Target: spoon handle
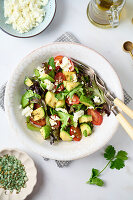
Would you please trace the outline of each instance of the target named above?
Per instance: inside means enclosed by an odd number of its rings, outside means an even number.
[[[131,109],[127,106],[120,100],[117,98],[114,99],[114,104],[117,106],[124,112],[132,119],[133,119],[133,110]]]

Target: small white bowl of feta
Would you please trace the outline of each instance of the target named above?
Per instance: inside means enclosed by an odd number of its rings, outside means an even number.
[[[12,36],[23,38],[25,38],[32,37],[37,35],[46,29],[53,19],[55,15],[56,7],[56,0],[26,0],[28,1],[22,0],[15,0],[17,1],[11,0],[0,0],[0,7],[2,8],[0,11],[0,28],[5,32]]]

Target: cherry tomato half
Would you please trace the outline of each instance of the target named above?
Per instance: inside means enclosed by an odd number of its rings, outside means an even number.
[[[39,121],[34,121],[32,117],[30,117],[30,121],[34,124],[40,126],[41,126],[41,127],[46,125],[46,121],[44,117],[44,119],[37,120]]]
[[[69,71],[74,71],[74,64],[69,58],[71,64],[71,68],[70,66]]]
[[[34,105],[34,110],[39,108],[40,106],[41,108],[40,104],[36,103]]]
[[[60,72],[56,74],[55,77],[55,90],[59,84],[62,83],[58,88],[56,91],[61,91],[65,88],[64,87],[63,81],[66,80],[65,75],[61,72]]]
[[[89,109],[88,109],[87,113],[88,111],[88,115],[92,115],[92,123],[95,125],[101,125],[103,121],[103,117],[97,110]]]
[[[54,120],[53,117],[57,117],[57,115],[53,115],[49,118],[51,118],[51,120],[53,120],[56,124],[51,127],[55,127],[53,128],[58,129],[60,126],[60,121],[58,120]]]
[[[73,140],[76,141],[80,141],[82,137],[81,133],[80,128],[72,126],[71,125],[70,131],[70,135],[73,136]]]
[[[63,56],[59,55],[60,56],[56,56],[54,59],[55,62],[58,61],[61,63],[63,58]]]
[[[63,57],[64,56],[58,55],[60,56],[57,56],[54,58],[55,62],[55,64],[58,60],[61,65]],[[69,69],[69,71],[74,71],[74,63],[69,59],[68,58],[69,62],[70,60],[71,66]],[[56,66],[59,67],[60,69],[60,66]],[[59,68],[55,69],[58,70],[58,69]]]
[[[68,98],[67,96],[66,103],[70,105],[79,104],[80,103],[79,98],[78,96],[74,94],[72,98],[72,100],[69,96]]]

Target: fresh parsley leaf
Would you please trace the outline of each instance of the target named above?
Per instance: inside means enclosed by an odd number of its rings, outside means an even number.
[[[51,66],[53,70],[55,70],[55,66],[54,59],[55,58],[51,57],[48,62],[48,66],[49,64]]]
[[[55,74],[54,70],[52,70],[47,74],[53,78],[55,77]]]
[[[92,171],[91,178],[93,178],[97,176],[98,176],[99,172],[99,170],[98,169],[94,169],[93,167]]]
[[[72,107],[76,109],[76,111],[85,110],[86,108],[86,106],[82,104],[75,104],[71,106],[74,106]]]
[[[67,126],[69,118],[70,118],[70,115],[66,113],[59,111],[57,113],[60,118],[60,120],[62,123],[61,128],[63,129]]]
[[[95,177],[94,178],[90,178],[90,179],[87,183],[99,186],[103,186],[104,184],[103,180],[99,178]]]
[[[65,98],[68,94],[70,92],[66,91],[62,91],[64,92],[61,92],[57,94],[55,94],[55,96],[58,100],[62,100],[65,99]]]
[[[122,151],[118,151],[117,155],[115,149],[112,145],[109,145],[105,150],[104,156],[108,162],[104,168],[99,173],[99,170],[93,168],[92,171],[91,177],[90,178],[88,182],[87,180],[87,183],[96,185],[101,186],[105,185],[104,184],[103,180],[99,179],[98,177],[109,165],[111,169],[115,169],[119,170],[125,166],[125,165],[124,161],[128,159],[127,154],[127,152],[120,150]]]
[[[106,160],[110,160],[110,159],[114,158],[116,152],[113,146],[111,145],[110,145],[105,149],[104,158],[105,156]]]
[[[79,96],[84,94],[83,90],[82,85],[80,85],[78,86],[71,91],[70,91],[68,95],[72,100],[72,98],[75,93],[79,95]]]
[[[111,165],[110,166],[111,169],[115,169],[114,168],[119,170],[125,166],[124,161],[118,158],[113,161],[111,161]]]
[[[76,72],[79,73],[79,69],[75,66],[74,67]]]
[[[127,154],[127,152],[121,150],[120,152],[119,150],[116,156],[116,158],[118,158],[122,160],[127,160],[128,159]]]
[[[57,111],[55,110],[53,110],[55,109],[50,107],[50,111],[51,115],[53,115],[57,114]]]
[[[84,130],[83,133],[84,136],[87,137],[87,130]]]

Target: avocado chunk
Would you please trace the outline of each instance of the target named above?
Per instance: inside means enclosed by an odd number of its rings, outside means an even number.
[[[28,104],[29,106],[29,98],[33,97],[34,95],[33,91],[31,90],[30,90],[26,91],[26,93],[22,96],[21,100],[22,108],[25,108]]]
[[[43,118],[44,118],[45,114],[44,109],[41,107],[38,108],[31,113],[32,116],[34,121],[37,121]]]
[[[62,130],[60,133],[60,138],[64,141],[72,141],[72,138],[68,132]]]
[[[37,78],[40,77],[40,74],[38,69],[36,69],[35,68],[34,73]]]
[[[64,106],[65,104],[65,100],[64,99],[62,100],[57,101],[56,106],[56,108],[60,108]]]
[[[43,74],[39,79],[42,81],[46,80],[47,79],[52,82],[56,82],[55,81],[52,77],[47,74]]]
[[[57,103],[57,99],[55,98],[55,94],[49,91],[46,93],[45,100],[46,104],[53,108],[55,108]]]
[[[94,108],[94,105],[92,101],[89,97],[82,95],[81,94],[80,101],[81,103],[87,106],[93,106]]]
[[[26,77],[24,81],[24,84],[29,87],[33,85],[33,83],[29,77]]]
[[[40,130],[41,129],[37,127],[32,124],[31,125],[30,118],[28,116],[26,120],[27,126],[27,128],[30,130],[34,131],[38,131],[39,133]]]
[[[77,87],[80,83],[78,82],[64,81],[63,80],[64,87],[69,91],[70,91]]]
[[[73,81],[75,78],[76,72],[67,72],[63,71],[64,76],[65,74],[66,80],[67,81]]]
[[[84,115],[79,118],[79,123],[86,123],[92,121],[92,116],[90,115]]]
[[[51,129],[52,128],[48,125],[43,126],[40,130],[41,135],[42,135],[44,140],[48,138],[49,138]]]
[[[87,124],[85,123],[80,125],[81,133],[86,137],[92,134],[92,131],[91,127]]]

